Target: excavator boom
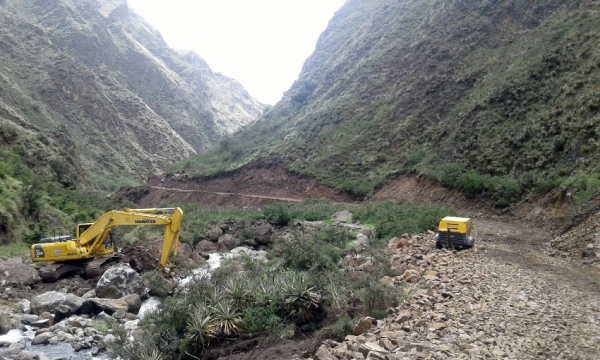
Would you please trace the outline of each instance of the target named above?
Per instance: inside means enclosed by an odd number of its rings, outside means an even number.
[[[115,256],[115,247],[113,241],[107,242],[113,227],[125,225],[144,226],[165,226],[163,245],[158,266],[162,272],[167,267],[167,263],[171,253],[177,254],[183,211],[178,207],[170,208],[128,209],[111,211],[104,214],[94,222],[90,224],[78,224],[76,230],[76,237],[64,236],[44,239],[31,247],[31,257],[34,262],[59,262],[50,265],[40,271],[42,278],[49,281],[56,280],[62,273],[75,271],[80,269],[92,276],[100,274],[100,268],[106,261],[113,260]]]

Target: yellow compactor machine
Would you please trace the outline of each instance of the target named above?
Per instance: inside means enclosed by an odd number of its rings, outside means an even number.
[[[75,229],[75,235],[64,235],[42,238],[39,243],[32,245],[31,250],[31,257],[34,262],[53,262],[40,269],[40,275],[43,281],[55,281],[62,275],[68,273],[82,273],[89,277],[95,277],[101,275],[106,265],[118,259],[114,241],[112,240],[111,231],[113,227],[126,225],[143,226],[165,226],[164,238],[158,267],[160,271],[166,270],[169,257],[171,253],[177,254],[181,223],[183,216],[183,211],[178,207],[170,208],[128,209],[111,211],[104,214],[93,223],[78,224]]]
[[[448,216],[441,220],[438,226],[438,231],[434,237],[437,249],[448,248],[452,249],[456,248],[461,249],[471,248],[474,244],[474,238],[471,234],[471,219],[469,218]]]

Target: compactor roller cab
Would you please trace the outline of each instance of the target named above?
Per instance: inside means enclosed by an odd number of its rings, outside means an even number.
[[[434,238],[436,246],[439,249],[443,248],[456,249],[454,248],[463,249],[474,247],[474,239],[471,235],[471,218],[453,217],[449,216],[442,219],[439,224],[437,233]]]

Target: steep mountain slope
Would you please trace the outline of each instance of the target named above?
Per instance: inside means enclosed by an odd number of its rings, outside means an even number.
[[[4,0],[0,5],[0,107],[29,124],[39,131],[59,131],[74,144],[76,159],[95,185],[110,187],[129,182],[145,180],[149,174],[205,149],[222,137],[249,123],[262,113],[263,105],[252,99],[239,83],[211,71],[198,55],[171,50],[157,31],[153,29],[139,16],[129,10],[125,0],[39,1]]]
[[[349,0],[334,16],[297,80],[281,101],[258,122],[209,154],[192,158],[171,170],[193,176],[210,176],[251,166],[282,164],[291,172],[316,177],[324,184],[363,196],[398,174],[415,171],[473,195],[487,193],[505,205],[531,189],[545,190],[559,186],[593,192],[600,182],[593,176],[600,167],[600,152],[596,143],[600,120],[600,56],[599,41],[600,15],[595,1],[540,1],[521,0],[499,1],[449,0],[379,0],[369,1]]]

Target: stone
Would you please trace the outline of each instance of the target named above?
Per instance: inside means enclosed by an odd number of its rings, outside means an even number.
[[[21,360],[49,360],[49,358],[45,355],[44,354],[30,351],[23,350],[25,351],[20,352],[19,355],[18,359]]]
[[[18,302],[16,306],[18,311],[23,314],[30,314],[31,312],[30,301],[26,299],[24,299],[19,302]]]
[[[48,344],[50,339],[53,335],[52,333],[48,332],[47,332],[35,336],[31,341],[31,345],[39,345]]]
[[[269,245],[271,242],[272,231],[272,227],[268,224],[266,224],[261,226],[256,230],[254,239],[260,244],[265,245]]]
[[[212,242],[217,242],[219,238],[223,235],[223,230],[219,227],[212,227],[208,230],[207,234],[208,240]]]
[[[226,234],[221,236],[218,240],[218,244],[223,247],[224,247],[228,250],[231,250],[237,247],[237,243],[233,235],[229,234]]]
[[[85,309],[89,311],[88,314],[98,314],[103,311],[110,315],[114,314],[117,310],[121,310],[126,313],[129,309],[129,305],[125,301],[118,299],[105,299],[93,298],[91,299],[87,299],[86,302],[82,308],[87,308]]]
[[[331,352],[329,347],[325,345],[321,345],[317,351],[315,355],[315,358],[319,360],[336,360],[336,359]]]
[[[31,323],[30,325],[35,328],[46,328],[50,326],[53,322],[53,320],[47,319],[40,319],[42,320],[37,320]]]
[[[12,321],[9,313],[5,312],[0,312],[0,335],[3,335],[9,332],[13,327]]]
[[[29,325],[38,320],[38,316],[33,314],[25,314],[21,316],[21,322],[24,324]]]
[[[137,294],[130,294],[125,296],[120,299],[121,300],[125,301],[128,305],[128,312],[131,313],[136,314],[139,312],[142,303],[139,295]]]
[[[130,294],[137,294],[142,298],[147,296],[146,289],[140,276],[140,275],[127,264],[119,264],[108,269],[99,280],[96,286],[96,293],[99,298],[114,299],[118,299]]]
[[[100,312],[95,318],[96,321],[104,321],[110,324],[113,324],[117,322],[117,319],[109,315],[104,312]]]
[[[120,320],[125,318],[127,314],[127,312],[126,311],[122,309],[117,309],[112,315],[115,319]]]
[[[31,302],[31,311],[35,314],[40,314],[46,312],[54,313],[59,305],[65,303],[69,308],[74,307],[81,306],[82,301],[77,296],[56,291],[48,291],[48,292],[34,297]]]
[[[356,237],[355,247],[366,247],[370,245],[370,241],[368,237],[365,235],[361,233],[358,233]]]
[[[125,322],[123,326],[125,330],[131,331],[135,330],[138,328],[138,324],[139,320],[131,320],[133,321],[129,321]]]
[[[25,347],[25,345],[21,343],[13,343],[11,344],[10,344],[3,354],[4,355],[15,355],[20,353]]]
[[[134,341],[142,342],[144,339],[147,335],[146,331],[145,331],[141,329],[136,329],[132,331],[131,336],[133,337]]]
[[[201,240],[195,247],[196,251],[198,251],[202,253],[210,253],[218,251],[218,246],[216,243],[209,241],[205,240]]]
[[[54,324],[54,315],[53,315],[49,312],[44,312],[40,314],[39,313],[38,321],[37,321],[31,325],[36,325],[37,323],[45,320],[47,321],[49,326],[55,325]]]
[[[97,292],[93,289],[86,292],[82,295],[82,299],[86,299],[93,298],[97,297],[96,293]]]
[[[360,335],[366,332],[372,328],[374,319],[370,317],[363,317],[358,321],[354,328],[353,333],[356,336]]]
[[[0,261],[0,288],[4,288],[11,285],[33,285],[41,280],[37,270],[26,264],[25,265],[19,257],[5,261]]]
[[[353,216],[353,215],[350,211],[346,210],[342,210],[333,214],[331,218],[337,221],[342,222],[352,222]]]

